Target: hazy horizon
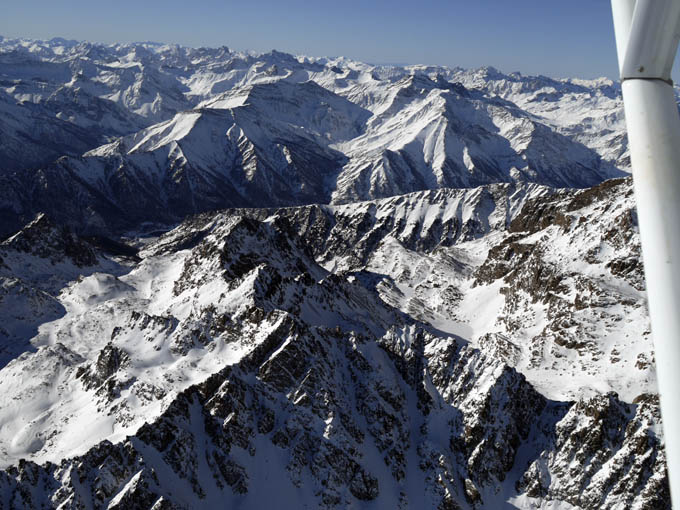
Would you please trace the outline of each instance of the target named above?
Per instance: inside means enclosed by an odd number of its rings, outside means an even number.
[[[4,15],[0,21],[0,34],[8,38],[50,39],[56,37],[107,44],[151,41],[193,47],[216,47],[225,45],[237,51],[267,52],[273,49],[293,54],[320,57],[344,56],[353,60],[384,65],[432,65],[469,68],[491,66],[505,73],[519,72],[525,75],[542,75],[558,78],[619,78],[609,0],[577,0],[567,3],[539,2],[535,0],[464,2],[445,0],[426,0],[416,7],[409,2],[377,0],[366,4],[355,0],[334,4],[322,2],[312,5],[296,0],[284,3],[268,0],[246,3],[210,0],[192,6],[177,0],[141,2],[122,0],[113,5],[93,5],[83,0],[73,0],[68,9],[47,0],[37,0],[30,3],[15,3],[4,6]]]

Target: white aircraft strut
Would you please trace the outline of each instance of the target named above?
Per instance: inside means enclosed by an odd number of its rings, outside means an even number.
[[[680,505],[680,118],[670,75],[680,36],[680,0],[611,0],[632,168],[653,338],[671,494],[671,499]]]

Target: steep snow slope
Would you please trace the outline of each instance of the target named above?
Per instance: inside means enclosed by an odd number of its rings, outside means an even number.
[[[551,399],[569,399],[615,391],[629,403],[641,394],[656,391],[653,367],[630,185],[629,181],[612,181],[583,192],[559,191],[535,185],[498,185],[470,190],[442,190],[344,206],[314,206],[279,210],[275,215],[288,219],[313,248],[319,261],[331,270],[377,290],[385,301],[442,331],[459,336],[524,373],[532,384]],[[62,292],[57,302],[47,294],[44,298],[54,305],[33,305],[42,324],[60,310],[66,317],[41,329],[31,348],[63,342],[81,356],[96,357],[89,349],[102,349],[86,338],[109,338],[118,323],[153,323],[148,340],[165,335],[183,335],[204,307],[225,291],[202,284],[201,278],[179,278],[181,267],[193,264],[208,272],[213,270],[203,251],[189,259],[162,256],[165,244],[181,241],[191,247],[218,223],[235,221],[229,212],[218,220],[199,218],[146,250],[156,256],[122,277],[94,275]],[[318,303],[294,310],[314,324],[334,324],[338,320],[324,315]],[[174,305],[168,304],[170,284],[175,291],[187,287],[195,297]],[[278,250],[266,245],[251,249],[253,254],[273,253]],[[244,213],[264,219],[271,213],[251,210]],[[51,455],[69,451],[70,443],[61,449],[49,450]],[[25,232],[4,243],[16,245]],[[140,308],[154,320],[136,317]],[[343,313],[340,304],[330,306],[334,313]],[[230,293],[226,294],[234,307],[239,301]],[[132,327],[131,342],[141,333]],[[211,364],[203,372],[208,375],[216,366]],[[317,296],[311,302],[323,303],[325,298]],[[201,336],[204,325],[191,334]],[[10,274],[22,275],[16,265]],[[137,424],[132,412],[129,423]],[[361,327],[370,329],[370,320]]]
[[[559,132],[597,151],[604,159],[613,163],[620,168],[628,169],[630,165],[625,129],[625,122],[619,85],[605,78],[593,80],[566,79],[558,80],[542,76],[534,77],[514,73],[507,75],[489,67],[476,70],[458,70],[452,73],[449,79],[461,82],[467,87],[485,92],[511,101],[524,110],[536,116]]]
[[[364,115],[361,109],[337,97],[336,110],[323,99],[329,94],[314,83],[297,86],[301,96],[288,110],[289,118],[273,116],[269,108],[274,93],[276,99],[282,99],[291,87],[277,83],[276,89],[250,95],[253,103],[232,109],[202,108],[176,114],[172,119],[89,152],[82,158],[62,159],[35,174],[22,175],[15,186],[8,187],[5,195],[22,214],[34,209],[46,210],[57,220],[83,230],[96,230],[103,225],[115,230],[122,226],[135,227],[146,221],[177,222],[190,213],[227,206],[268,205],[286,205],[330,200],[330,190],[344,158],[342,154],[329,148],[327,139],[314,128],[324,129],[326,123],[343,129],[356,130],[355,121]],[[318,126],[305,127],[307,112],[318,119]],[[305,102],[302,97],[303,91],[312,89]],[[64,198],[68,198],[69,208],[62,207]],[[44,183],[35,182],[38,175]]]
[[[440,81],[435,82],[422,75],[410,75],[388,86],[383,108],[368,120],[366,132],[362,136],[338,147],[351,158],[339,179],[333,200],[341,202],[395,195],[418,190],[445,187],[469,187],[492,182],[527,181],[556,186],[585,187],[620,174],[612,165],[601,162],[599,156],[585,147],[555,133],[510,103],[467,90],[462,86]]]
[[[172,250],[165,238],[159,250],[153,245],[146,250],[158,250],[128,273],[120,276],[97,272],[62,289],[57,298],[64,317],[41,326],[31,345],[36,354],[14,360],[6,367],[0,386],[5,395],[14,395],[0,409],[4,463],[29,455],[40,460],[55,460],[84,449],[105,438],[119,440],[159,413],[163,403],[169,402],[180,391],[241,357],[275,330],[281,319],[276,309],[285,309],[311,324],[345,328],[369,334],[403,322],[399,315],[385,309],[358,284],[350,285],[329,276],[274,223],[260,225],[252,221],[232,218],[211,227],[211,232],[192,250]],[[31,373],[33,381],[50,380],[50,388],[59,388],[39,398],[34,387],[15,384],[25,370]],[[31,409],[24,404],[29,395],[34,395]],[[259,317],[255,305],[263,309],[268,318]],[[85,360],[92,361],[92,368],[82,367]],[[91,399],[95,389],[99,398]],[[108,379],[116,373],[116,382]],[[88,416],[86,421],[74,418]]]

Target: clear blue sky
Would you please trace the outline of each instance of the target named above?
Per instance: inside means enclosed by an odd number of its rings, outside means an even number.
[[[240,50],[268,51],[273,48],[291,53],[319,56],[344,56],[372,63],[420,63],[467,67],[494,66],[505,72],[519,71],[525,74],[541,74],[557,77],[575,77],[618,76],[609,0],[338,0],[242,0],[238,2],[227,0],[166,0],[66,1],[24,0],[4,3],[0,17],[0,35],[11,37],[51,38],[56,36],[100,42],[158,41],[193,46],[227,46]]]

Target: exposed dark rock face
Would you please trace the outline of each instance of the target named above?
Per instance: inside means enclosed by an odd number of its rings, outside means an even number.
[[[44,214],[40,213],[35,218],[16,234],[0,243],[0,249],[8,249],[26,253],[42,258],[50,260],[54,263],[63,261],[65,257],[78,267],[93,266],[97,264],[98,260],[96,253],[92,246],[74,234],[66,227],[56,225]]]
[[[109,343],[100,352],[95,364],[88,370],[83,367],[77,374],[78,378],[82,378],[84,384],[87,389],[91,389],[98,388],[113,376],[122,367],[127,363],[129,357],[125,352]],[[114,388],[109,388],[110,392]]]
[[[553,344],[552,352],[576,351],[597,360],[604,354],[598,344],[597,326],[589,316],[596,310],[607,326],[622,321],[618,307],[622,304],[633,310],[644,306],[644,300],[638,299],[636,294],[644,290],[644,277],[630,182],[625,180],[614,180],[584,191],[563,191],[551,196],[530,199],[509,225],[509,234],[489,250],[485,261],[475,271],[475,285],[483,286],[502,281],[501,293],[505,296],[503,312],[499,320],[510,335],[521,330],[538,308],[543,309],[551,321],[533,340],[532,364],[539,364],[543,358],[545,346]],[[578,247],[583,252],[569,260],[555,249],[555,242]],[[584,271],[580,268],[581,261],[598,270]],[[605,280],[614,276],[621,282],[613,286]],[[612,352],[611,357],[615,362],[620,360],[620,351]],[[643,328],[643,335],[649,335],[649,328]],[[598,228],[593,228],[593,222],[599,223]]]
[[[651,424],[660,423],[657,397],[648,395],[640,399],[636,405],[623,404],[615,394],[606,394],[574,404],[563,418],[556,423],[552,442],[530,466],[517,485],[519,490],[534,498],[566,501],[578,508],[590,509],[623,507],[652,509],[659,508],[669,508],[669,489],[665,474],[665,459],[660,439],[653,431]],[[643,478],[649,481],[642,483]]]

